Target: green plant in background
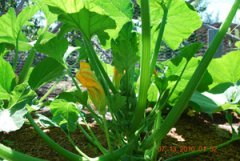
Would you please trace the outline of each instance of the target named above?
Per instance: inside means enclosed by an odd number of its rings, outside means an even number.
[[[134,30],[136,26],[132,23],[133,9],[131,1],[121,0],[116,1],[106,0],[87,1],[83,0],[63,0],[59,1],[53,0],[34,0],[34,4],[26,8],[16,17],[12,8],[0,18],[0,42],[2,55],[6,54],[9,45],[15,49],[15,58],[12,66],[1,57],[0,62],[0,131],[8,132],[17,130],[21,128],[26,117],[36,131],[50,147],[70,161],[83,160],[93,161],[128,160],[157,160],[157,153],[162,140],[177,121],[188,105],[192,106],[196,111],[212,113],[231,109],[239,113],[239,103],[240,97],[239,83],[240,77],[237,63],[240,57],[238,51],[231,53],[219,59],[215,59],[210,63],[220,43],[227,31],[240,5],[240,1],[236,0],[227,18],[203,58],[195,58],[194,54],[201,48],[201,44],[195,43],[182,47],[180,43],[201,26],[201,21],[197,13],[182,0],[142,0],[138,2],[141,7],[141,33]],[[52,118],[44,118],[54,126],[60,127],[78,154],[73,153],[60,146],[44,133],[32,117],[38,110],[47,105],[52,113]],[[45,103],[44,99],[55,89],[51,88],[42,98],[38,99],[35,91],[45,84],[53,80],[59,81],[64,76],[70,76],[76,88],[71,91],[65,91],[57,96],[54,100]],[[45,14],[46,24],[43,28],[39,29],[36,41],[29,43],[21,29],[39,9]],[[81,147],[77,147],[70,135],[77,129],[80,129],[89,141],[93,145],[103,154],[99,157],[93,158],[82,152]],[[103,47],[112,49],[114,75],[112,79],[105,69],[106,65],[99,59],[91,40],[97,37]],[[106,137],[107,147],[103,146],[85,120],[82,108],[86,108],[102,130]],[[40,160],[12,150],[0,143],[0,157],[9,160],[17,161],[28,160]],[[166,43],[173,50],[179,49],[178,55],[172,59],[164,62],[156,62],[162,42]],[[74,52],[79,52],[80,68],[75,77],[71,72],[72,68],[67,62],[67,58]],[[19,75],[15,75],[19,51],[29,51],[28,57]],[[78,46],[71,46],[65,35],[72,30],[80,33]],[[52,23],[57,20],[62,23],[60,30],[57,34],[52,34],[48,30]],[[47,57],[32,68],[32,64],[36,52],[44,53]],[[240,139],[240,135],[235,132],[230,140],[218,146],[220,148]],[[191,152],[168,159],[171,160],[198,154],[203,152]],[[166,116],[162,116],[162,111],[168,104],[172,107]],[[149,102],[153,102],[153,109],[146,115]],[[220,76],[216,67],[227,75],[224,79]],[[86,125],[87,129],[77,122],[80,118]],[[219,97],[224,97],[226,101],[218,103]],[[105,119],[108,112],[111,116],[111,120]],[[227,115],[227,120],[231,125],[231,116]],[[80,86],[87,88],[85,92]],[[90,106],[92,102],[96,109]]]

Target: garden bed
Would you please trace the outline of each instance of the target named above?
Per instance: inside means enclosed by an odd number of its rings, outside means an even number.
[[[210,152],[188,158],[181,160],[188,161],[192,161],[194,158],[194,161],[223,161],[227,160],[232,161],[236,161],[240,160],[240,153],[239,149],[240,141],[235,142],[221,149],[215,149],[215,145],[217,145],[228,140],[231,135],[229,132],[230,126],[227,124],[223,114],[222,113],[218,113],[213,115],[213,120],[208,115],[204,114],[197,114],[193,117],[184,114],[177,123],[172,129],[169,133],[167,137],[163,141],[162,146],[160,146],[159,153],[161,159],[163,160],[172,156],[179,154],[183,152],[190,152],[194,149],[204,149],[204,147],[212,147],[212,151]],[[4,143],[9,146],[15,149],[30,155],[35,156],[46,159],[50,161],[65,161],[67,160],[58,155],[51,149],[44,142],[33,129],[33,128],[26,125],[25,127],[17,131],[12,133],[6,134],[1,133],[0,138],[0,142]],[[99,155],[99,151],[95,147],[91,145],[80,131],[76,131],[73,135],[73,139],[76,143],[84,152],[90,156],[94,157]],[[49,129],[44,129],[44,131],[58,143],[64,147],[74,152],[74,149],[71,145],[67,140],[64,133],[58,128],[51,128]],[[96,125],[93,129],[97,136],[106,147],[105,137],[101,129],[100,130]],[[233,120],[233,126],[240,126],[240,119],[236,114]]]

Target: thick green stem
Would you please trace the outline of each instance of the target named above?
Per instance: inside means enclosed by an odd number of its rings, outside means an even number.
[[[114,94],[118,92],[117,91],[107,74],[102,65],[93,48],[90,40],[86,38],[84,38],[85,46],[87,48],[89,53],[88,54],[89,60],[90,58],[91,66],[92,66],[94,71],[95,71],[97,77],[104,87],[104,89],[107,95],[110,95],[109,90],[108,91],[109,87]]]
[[[235,2],[227,18],[222,26],[208,49],[199,65],[195,71],[191,79],[188,83],[185,89],[175,105],[167,116],[160,128],[160,129],[154,132],[148,139],[144,141],[143,146],[145,148],[149,148],[155,140],[160,141],[163,139],[172,127],[177,121],[186,107],[190,98],[197,87],[203,76],[208,66],[217,50],[229,27],[237,11],[240,4],[240,0],[235,0]]]
[[[10,148],[5,146],[2,144],[0,144],[0,158],[2,158],[9,161],[48,161],[46,160],[45,160],[33,157],[19,152],[15,151]]]
[[[182,155],[175,156],[165,160],[166,161],[174,161],[184,158],[192,156],[201,154],[206,152],[210,152],[210,151],[219,149],[230,144],[235,141],[240,140],[240,137],[233,139],[227,141],[223,143],[218,145],[219,146],[207,148],[208,149],[200,151],[198,150],[199,151],[194,151],[186,153],[180,154]]]
[[[28,113],[26,116],[30,123],[33,127],[35,130],[44,141],[53,149],[60,155],[64,156],[67,160],[72,161],[88,161],[84,158],[80,157],[80,156],[73,153],[65,149],[58,144],[54,141],[42,131],[34,121],[31,115]]]
[[[103,76],[109,87],[113,93],[114,94],[118,93],[117,92],[116,88],[115,87],[109,77],[102,65],[94,50],[92,46],[91,45],[91,50],[93,54],[94,59],[95,59],[98,66],[101,72],[101,73]]]
[[[152,56],[151,51],[151,35],[150,20],[149,1],[150,0],[141,0],[141,8],[142,28],[142,47],[141,64],[140,83],[139,96],[137,104],[137,107],[134,114],[132,122],[132,131],[134,131],[139,128],[139,126],[142,121],[144,117],[144,113],[147,103],[147,94],[150,83],[150,65]]]

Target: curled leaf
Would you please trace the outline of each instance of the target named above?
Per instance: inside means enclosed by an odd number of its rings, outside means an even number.
[[[85,87],[87,88],[89,96],[91,100],[97,109],[98,110],[102,113],[106,112],[105,111],[106,103],[106,96],[103,88],[99,81],[97,80],[96,76],[92,70],[89,64],[85,62],[80,62],[80,70],[77,72],[76,77],[81,84]]]

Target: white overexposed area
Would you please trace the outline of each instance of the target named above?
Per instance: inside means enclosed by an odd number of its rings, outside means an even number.
[[[232,6],[234,2],[234,0],[205,0],[205,2],[203,2],[207,4],[207,8],[201,15],[204,21],[208,21],[209,19],[209,18],[214,22],[222,22],[224,21]],[[240,12],[239,10],[233,22],[239,24],[240,24]]]

